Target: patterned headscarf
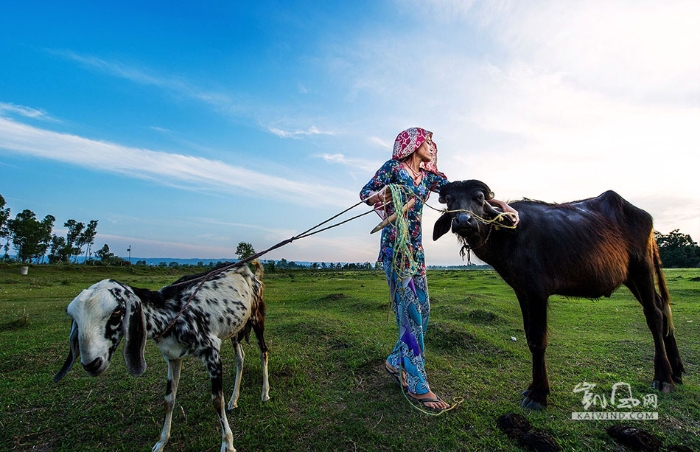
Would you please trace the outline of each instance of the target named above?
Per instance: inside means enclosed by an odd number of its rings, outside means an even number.
[[[402,160],[409,156],[419,148],[428,137],[432,138],[433,133],[422,128],[413,127],[405,130],[398,134],[395,141],[393,150],[392,159],[397,160]],[[430,149],[432,158],[430,162],[423,162],[419,165],[427,171],[444,176],[437,168],[437,145],[433,140]]]

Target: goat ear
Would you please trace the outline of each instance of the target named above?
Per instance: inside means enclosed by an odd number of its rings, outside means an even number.
[[[451,229],[452,219],[451,214],[447,213],[443,213],[438,219],[434,225],[433,234],[433,240],[435,241],[441,237]]]
[[[78,327],[77,323],[73,320],[69,340],[69,353],[63,366],[61,370],[57,373],[55,375],[53,379],[55,383],[59,382],[67,373],[72,367],[74,363],[78,358],[80,354],[79,348],[78,331]]]
[[[146,340],[146,323],[144,313],[143,313],[141,300],[133,294],[129,293],[129,299],[127,300],[123,326],[125,339],[125,343],[123,349],[123,353],[127,369],[133,376],[140,376],[146,371],[146,364],[144,355]]]

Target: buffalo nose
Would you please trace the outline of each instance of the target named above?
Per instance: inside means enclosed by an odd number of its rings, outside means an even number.
[[[473,219],[470,214],[464,213],[459,213],[458,215],[454,217],[453,222],[454,226],[461,227],[471,227],[473,224]]]
[[[87,364],[83,364],[84,369],[89,373],[94,374],[98,372],[102,365],[102,358],[98,357],[99,358],[96,358],[91,362]]]

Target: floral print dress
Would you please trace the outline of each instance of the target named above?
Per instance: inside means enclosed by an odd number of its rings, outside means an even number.
[[[416,198],[415,205],[408,212],[407,218],[409,237],[408,248],[416,265],[414,274],[407,276],[396,268],[394,260],[396,250],[397,228],[392,222],[382,230],[378,260],[383,263],[391,294],[393,310],[395,314],[400,336],[386,362],[395,368],[401,368],[405,371],[409,392],[416,394],[424,394],[430,391],[424,364],[424,335],[427,329],[430,311],[421,223],[423,206],[432,191],[436,192],[449,181],[443,175],[423,170],[421,179],[417,184],[399,160],[392,159],[386,162],[360,192],[360,199],[365,200],[386,186],[393,184],[401,185],[402,203],[407,202],[411,196]],[[393,205],[389,205],[385,207],[387,216],[394,214]]]

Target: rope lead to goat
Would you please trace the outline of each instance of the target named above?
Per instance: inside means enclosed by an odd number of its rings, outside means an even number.
[[[315,231],[314,230],[349,211],[363,203],[364,202],[360,201],[326,220],[299,234],[276,244],[265,250],[231,264],[213,270],[201,276],[177,283],[170,284],[173,286],[190,284],[194,281],[201,280],[195,289],[190,295],[180,310],[162,332],[159,335],[152,338],[157,344],[161,340],[174,325],[179,318],[206,281],[215,276],[234,268],[240,267],[258,258],[267,253],[292,242],[297,239],[304,238],[341,225],[360,217],[374,212],[373,209],[340,222]]]

